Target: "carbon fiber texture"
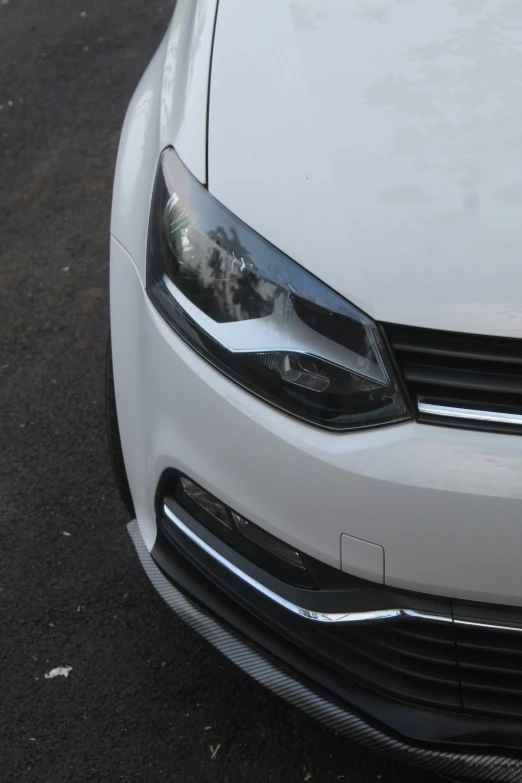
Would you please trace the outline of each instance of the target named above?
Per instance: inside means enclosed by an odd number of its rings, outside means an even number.
[[[333,731],[386,756],[391,760],[422,767],[442,775],[468,781],[488,781],[492,783],[522,783],[522,759],[493,754],[449,751],[419,747],[385,733],[379,728],[372,726],[359,716],[319,695],[296,679],[279,669],[276,665],[220,624],[194,604],[168,581],[156,566],[142,539],[137,521],[132,521],[127,527],[142,565],[153,586],[170,607],[189,625],[241,669],[256,681],[327,726]]]

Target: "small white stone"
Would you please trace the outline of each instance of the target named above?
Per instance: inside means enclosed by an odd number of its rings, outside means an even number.
[[[60,666],[53,669],[49,672],[44,675],[46,679],[52,679],[58,676],[63,676],[67,678],[69,676],[69,672],[73,670],[71,666],[66,666],[64,667]]]

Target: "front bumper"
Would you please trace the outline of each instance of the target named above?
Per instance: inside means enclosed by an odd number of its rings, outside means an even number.
[[[343,733],[408,762],[421,764],[444,774],[478,780],[515,781],[522,780],[520,721],[501,718],[430,706],[428,698],[398,698],[363,685],[323,656],[325,647],[312,645],[302,617],[292,625],[285,611],[250,601],[244,587],[222,579],[183,540],[168,541],[157,514],[156,493],[164,472],[172,468],[192,478],[239,513],[293,547],[335,569],[341,569],[341,539],[346,535],[383,548],[385,567],[379,590],[410,590],[425,595],[421,602],[436,605],[436,613],[454,615],[453,599],[505,604],[506,623],[521,621],[522,585],[519,554],[522,549],[522,439],[509,435],[462,431],[410,423],[346,434],[321,431],[274,410],[227,379],[194,353],[167,325],[148,299],[138,270],[121,244],[111,239],[111,325],[117,409],[126,468],[137,517],[131,531],[147,571],[171,606],[258,680]],[[361,595],[349,597],[355,605]]]
[[[516,745],[516,734],[511,723],[475,718],[471,723],[466,716],[446,714],[418,707],[414,710],[399,702],[387,703],[358,687],[355,681],[341,687],[335,675],[292,641],[292,634],[276,628],[273,622],[264,624],[259,616],[245,608],[225,590],[216,591],[216,581],[195,565],[202,565],[200,554],[191,550],[189,539],[176,548],[161,531],[151,555],[143,540],[138,524],[135,520],[128,528],[144,569],[155,588],[168,604],[191,626],[245,672],[277,694],[339,733],[386,755],[393,760],[421,766],[441,774],[467,780],[518,783],[522,777],[522,760],[509,752],[488,751],[486,747],[496,735],[499,740],[502,734]],[[357,707],[347,706],[360,703],[379,715],[370,722]],[[387,724],[391,721],[409,734],[424,739],[406,740]]]
[[[172,467],[192,478],[239,513],[293,547],[336,568],[341,568],[341,538],[346,535],[382,549],[384,571],[374,577],[388,586],[475,601],[522,606],[522,438],[511,435],[442,428],[411,422],[354,433],[333,433],[314,428],[277,411],[230,381],[198,356],[163,320],[144,292],[143,282],[130,256],[116,239],[111,240],[111,324],[116,398],[125,463],[141,532],[149,551],[156,541],[155,492],[162,473]]]

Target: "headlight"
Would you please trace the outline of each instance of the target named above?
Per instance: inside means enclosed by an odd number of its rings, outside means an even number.
[[[313,424],[332,429],[344,430],[398,421],[408,415],[376,323],[276,249],[226,209],[188,172],[172,148],[167,148],[162,155],[155,182],[149,229],[147,287],[151,300],[173,328],[208,361],[238,383],[271,404]]]

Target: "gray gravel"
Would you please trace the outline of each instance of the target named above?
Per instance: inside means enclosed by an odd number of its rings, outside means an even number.
[[[104,440],[103,367],[108,318],[108,236],[112,177],[120,127],[131,92],[166,28],[172,5],[138,0],[0,0],[0,586],[2,689],[0,707],[1,781],[93,781],[267,782],[328,781],[434,783],[434,777],[394,766],[334,736],[250,681],[178,620],[153,592],[140,568],[125,529],[125,515],[112,483]],[[59,666],[72,667],[67,677],[44,678],[46,673]]]

